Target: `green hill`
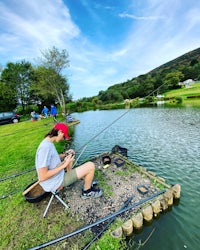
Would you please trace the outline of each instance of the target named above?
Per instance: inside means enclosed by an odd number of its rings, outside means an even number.
[[[103,103],[113,103],[120,102],[126,99],[130,99],[146,97],[151,93],[154,95],[158,94],[162,94],[168,91],[178,89],[182,87],[178,85],[179,82],[191,79],[195,80],[200,79],[200,47],[158,67],[147,73],[131,79],[125,82],[120,83],[110,86],[106,91],[100,91],[98,95],[94,97],[88,98],[84,98],[84,101],[92,101],[94,98]]]
[[[190,67],[194,62],[194,64],[200,61],[200,48],[198,48],[185,54],[179,57],[164,64],[156,68],[149,72],[150,74],[154,73],[158,73],[164,71],[171,71],[177,69],[179,69],[179,67],[185,67],[183,66]]]

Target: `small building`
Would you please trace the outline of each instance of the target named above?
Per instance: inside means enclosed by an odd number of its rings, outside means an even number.
[[[156,98],[156,104],[159,105],[163,105],[165,103],[164,99],[164,95],[157,95]]]
[[[163,100],[164,99],[164,95],[158,95],[156,96],[157,100]]]
[[[186,88],[190,88],[193,83],[194,85],[195,81],[191,79],[188,79],[182,82],[178,82],[180,83],[178,85],[182,86]]]

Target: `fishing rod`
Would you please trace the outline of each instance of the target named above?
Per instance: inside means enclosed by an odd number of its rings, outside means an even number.
[[[32,169],[25,170],[25,171],[14,174],[11,175],[0,179],[0,182],[5,180],[19,176],[32,171],[36,169],[34,168],[30,168]]]
[[[20,173],[11,175],[7,177],[0,179],[0,181],[2,181],[6,180],[10,178],[16,177],[18,176],[34,170],[35,170],[35,168],[31,168],[33,169],[30,169]],[[19,192],[23,191],[23,189],[19,189],[21,190],[14,191],[6,194],[2,196],[0,196],[0,200],[1,199],[7,198],[7,197],[15,194]],[[78,157],[73,165],[73,167],[75,166],[81,156],[85,149],[85,148],[84,148],[81,153],[80,153]],[[88,145],[84,146],[86,147]]]
[[[4,137],[16,134],[20,132],[23,132],[29,130],[33,131],[33,133],[34,133],[33,129],[37,129],[38,127],[47,126],[52,124],[54,123],[50,122],[48,123],[47,123],[40,125],[29,128],[18,130],[15,132],[7,134],[1,135],[0,139]]]
[[[103,233],[115,219],[117,217],[115,216],[113,217],[112,217],[109,221],[97,235],[85,246],[83,250],[87,250],[92,244],[93,243],[98,239],[100,238],[100,237]],[[135,196],[130,196],[132,197],[128,198],[120,209],[119,211],[121,211],[128,206],[128,205],[132,200],[134,197]]]
[[[2,196],[0,196],[0,199],[3,199],[15,194],[24,190],[25,189],[21,189],[14,191],[6,194]]]
[[[90,139],[77,150],[78,153],[81,150],[83,150],[81,154],[83,153],[89,143],[92,141],[102,133],[110,127],[116,122],[123,117],[129,112],[130,112],[130,109],[129,109],[109,124],[103,129]],[[152,95],[155,92],[159,90],[159,89],[165,85],[165,83],[164,83],[157,88],[151,92],[146,96],[145,97],[145,98]],[[0,179],[0,182],[7,179],[7,177],[6,177],[2,179]],[[14,177],[8,177],[8,179],[11,178],[15,177],[19,175],[14,176],[16,174],[12,175]],[[134,108],[139,104],[134,104],[136,105],[132,108]],[[57,120],[55,121],[54,119],[54,122],[58,122]],[[76,164],[77,162],[79,160],[76,160]],[[26,172],[25,170],[24,175]],[[48,125],[51,123],[47,124]],[[31,169],[30,171],[32,171]],[[23,175],[23,172],[22,173]]]
[[[110,127],[116,122],[126,115],[129,111],[130,112],[131,109],[128,109],[128,110],[114,120],[104,128],[100,131],[94,136],[90,139],[77,150],[78,151],[82,149],[83,148],[97,137],[106,130]],[[145,98],[149,97],[150,96],[155,92],[157,91],[167,83],[164,83],[157,88],[144,97]],[[136,103],[133,108],[138,107],[136,106],[140,104],[138,103]]]
[[[81,146],[77,151],[78,153],[80,150],[84,150],[81,152],[83,153],[89,143],[92,141],[102,133],[110,127],[116,122],[123,117],[129,112],[130,112],[130,109],[128,109],[128,110],[114,120],[104,128],[101,130],[94,136]],[[157,88],[151,92],[146,96],[145,97],[146,99],[149,95],[150,96],[155,92],[159,90],[159,89],[165,85],[165,83],[164,83]],[[137,102],[133,108],[135,108],[138,104]],[[77,159],[76,163],[78,161]]]
[[[10,178],[16,177],[20,175],[25,174],[27,172],[29,172],[35,170],[35,168],[31,169],[30,169],[26,171],[16,174],[9,176],[5,178],[0,179],[0,181],[6,180]],[[0,196],[0,200],[1,199],[7,198],[7,197],[15,194],[19,192],[23,191],[23,189],[19,189],[21,190],[14,191],[6,194],[2,196]],[[74,164],[73,163],[73,167],[75,166],[82,154],[87,146],[87,144],[79,155]]]
[[[125,212],[142,204],[148,201],[165,192],[166,190],[167,189],[163,189],[154,194],[139,201],[125,208],[120,211],[114,212],[114,213],[96,221],[96,222],[93,223],[85,226],[68,234],[62,236],[47,242],[34,247],[27,250],[36,250],[41,249],[59,242],[64,240],[68,238],[76,235],[93,227],[117,216],[120,215]]]

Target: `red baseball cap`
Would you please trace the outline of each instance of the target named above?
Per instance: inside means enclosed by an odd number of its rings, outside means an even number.
[[[68,135],[68,128],[66,124],[62,123],[57,123],[54,127],[55,129],[60,130],[64,133],[64,136],[66,140],[70,140],[70,137]]]

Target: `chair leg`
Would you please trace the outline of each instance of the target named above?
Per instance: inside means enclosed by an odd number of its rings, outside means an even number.
[[[66,209],[69,209],[69,207],[57,194],[53,195],[64,205]]]
[[[69,209],[69,206],[58,196],[56,192],[52,192],[52,195],[49,201],[47,206],[43,215],[43,217],[44,219],[46,215],[50,206],[53,199],[55,197],[64,205],[66,209]]]
[[[43,215],[43,218],[46,216],[47,212],[54,197],[54,193],[52,193],[52,195],[49,201],[47,206]]]

